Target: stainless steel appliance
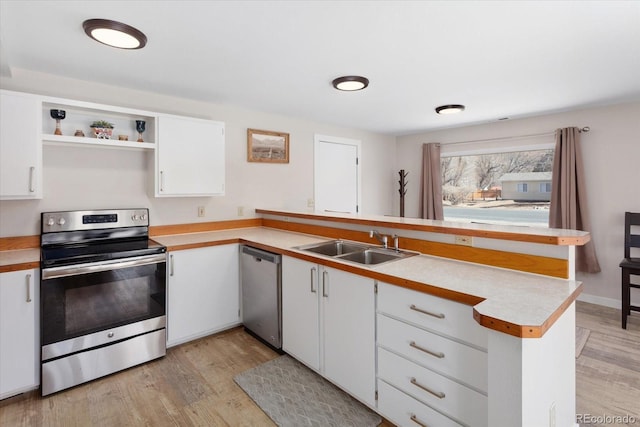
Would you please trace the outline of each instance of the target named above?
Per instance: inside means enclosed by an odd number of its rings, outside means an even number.
[[[148,209],[50,212],[42,213],[41,252],[41,320],[42,396],[166,355],[165,313],[166,275],[166,248],[148,238],[149,214]]]
[[[241,267],[241,280],[243,321],[245,329],[279,351],[282,346],[281,282],[281,256],[273,253],[247,246],[242,246],[240,263]]]

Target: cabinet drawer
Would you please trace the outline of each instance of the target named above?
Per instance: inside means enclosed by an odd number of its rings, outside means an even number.
[[[377,314],[378,344],[385,347],[435,371],[440,372],[483,391],[487,392],[487,376],[488,370],[487,353],[404,323],[381,314]]]
[[[435,331],[478,346],[483,349],[487,349],[487,330],[478,324],[473,318],[473,310],[470,306],[416,291],[380,282],[378,290],[378,311],[409,322],[421,327]]]
[[[446,378],[430,370],[420,366],[402,357],[396,355],[384,349],[378,348],[378,377],[422,402],[466,424],[476,426],[487,426],[488,420],[488,404],[486,396]]]
[[[382,381],[378,381],[378,409],[379,413],[399,427],[419,427],[423,426],[434,427],[460,427],[460,425],[449,418],[443,415],[413,398]]]

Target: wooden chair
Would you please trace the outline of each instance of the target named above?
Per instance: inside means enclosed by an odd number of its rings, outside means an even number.
[[[640,257],[631,257],[631,248],[640,248],[640,232],[632,233],[632,226],[640,226],[640,213],[625,212],[625,230],[624,253],[625,258],[621,261],[620,265],[622,273],[622,328],[626,330],[627,320],[627,316],[630,315],[632,310],[640,312],[640,306],[633,306],[630,302],[630,294],[631,288],[640,288],[640,284],[631,284],[631,275],[640,276]]]

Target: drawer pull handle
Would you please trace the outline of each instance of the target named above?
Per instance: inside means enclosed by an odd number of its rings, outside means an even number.
[[[445,315],[442,313],[435,313],[424,310],[417,307],[413,304],[411,304],[409,308],[412,310],[428,315],[434,317],[441,319],[445,319]]]
[[[418,425],[422,427],[429,427],[428,425],[420,421],[415,414],[411,414],[410,419],[412,421]]]
[[[411,341],[409,345],[414,348],[435,357],[440,358],[440,359],[445,357],[444,353],[440,352],[435,352],[427,349],[416,344],[415,341]]]
[[[412,384],[425,391],[441,399],[445,398],[445,393],[441,392],[438,392],[434,391],[427,387],[419,383],[418,383],[416,379],[412,377],[410,381],[411,383]]]

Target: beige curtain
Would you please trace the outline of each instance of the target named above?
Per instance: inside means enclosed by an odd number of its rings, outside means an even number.
[[[585,183],[580,144],[580,132],[577,127],[556,129],[555,135],[556,141],[552,177],[552,187],[549,220],[549,227],[556,228],[590,231],[590,224],[586,196],[587,191]],[[591,240],[585,245],[576,247],[576,267],[578,271],[596,273],[601,271],[596,254],[592,236]]]
[[[423,144],[421,184],[420,214],[421,218],[430,219],[443,220],[442,189],[442,183],[440,163],[440,144],[436,143]]]

